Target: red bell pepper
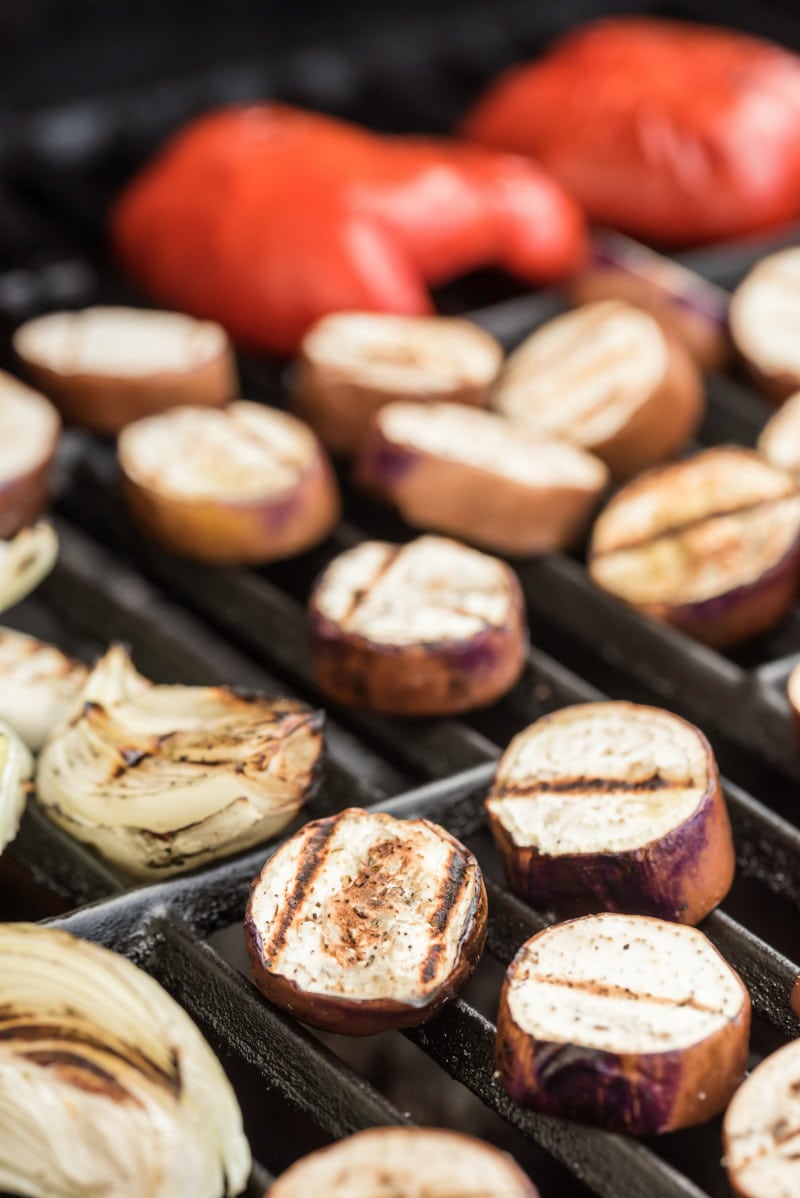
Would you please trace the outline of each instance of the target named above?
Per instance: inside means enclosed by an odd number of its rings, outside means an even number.
[[[112,216],[112,242],[129,274],[159,301],[222,322],[240,343],[280,353],[292,353],[310,324],[331,310],[356,309],[422,314],[432,310],[427,287],[481,266],[498,265],[527,281],[551,281],[580,265],[586,249],[584,222],[578,206],[541,169],[519,157],[443,140],[381,137],[341,121],[275,104],[219,111],[201,118],[180,133],[124,191]]]
[[[590,218],[662,245],[674,246],[743,235],[784,222],[800,214],[800,58],[778,46],[728,30],[636,17],[601,21],[564,37],[539,61],[511,69],[492,84],[467,117],[462,131],[477,142],[533,156],[582,203]]]

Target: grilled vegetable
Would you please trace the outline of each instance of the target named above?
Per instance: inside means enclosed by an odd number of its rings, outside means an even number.
[[[135,423],[123,432],[119,440],[119,458],[131,513],[144,532],[169,550],[211,563],[257,563],[290,557],[321,541],[331,530],[340,515],[338,493],[329,462],[312,431],[291,415],[247,401],[236,401],[222,411],[183,408]]]
[[[535,157],[579,200],[592,220],[669,247],[741,236],[797,218],[800,196],[800,58],[775,45],[731,30],[637,16],[598,21],[565,35],[542,59],[512,68],[489,87],[468,115],[463,131],[481,143]]]
[[[38,752],[56,725],[61,723],[74,708],[77,696],[85,683],[87,672],[83,665],[69,658],[53,646],[8,628],[0,628],[0,719],[12,726],[29,748]]]
[[[483,1142],[456,1132],[424,1128],[384,1127],[361,1132],[303,1158],[284,1173],[269,1192],[269,1198],[309,1198],[313,1195],[328,1198],[538,1198],[538,1191],[510,1156]]]
[[[773,628],[791,608],[800,575],[800,491],[789,475],[750,450],[723,446],[703,452],[686,461],[651,471],[621,490],[597,519],[592,537],[589,571],[596,584],[652,617],[672,624],[712,646],[728,646]]]
[[[482,951],[486,931],[487,901],[480,869],[473,855],[445,830],[426,820],[402,821],[352,808],[332,817],[311,822],[276,851],[253,884],[244,928],[255,982],[267,998],[312,1026],[356,1036],[424,1023],[461,989],[473,972]]]
[[[133,877],[150,877],[174,874],[266,840],[287,825],[307,799],[314,785],[322,751],[322,715],[293,700],[246,697],[222,687],[154,686],[135,671],[125,651],[116,645],[102,658],[88,678],[73,719],[54,733],[41,754],[36,781],[38,799],[53,820]]]
[[[57,412],[45,397],[25,386],[12,376],[0,370],[0,538],[8,539],[39,516],[47,504],[51,468],[59,437],[61,424]]]
[[[800,390],[785,402],[766,424],[758,440],[757,448],[772,464],[788,471],[800,483]]]
[[[757,264],[735,291],[730,304],[730,327],[734,345],[764,396],[780,404],[800,388],[800,348],[796,334],[800,313],[800,248],[792,248],[767,257]]]
[[[200,322],[185,315],[120,307],[93,307],[80,312],[55,312],[24,323],[13,336],[13,348],[33,381],[57,405],[67,420],[105,434],[114,434],[130,422],[181,404],[220,405],[231,399],[237,392],[237,375],[231,346],[221,326],[206,321]]]
[[[366,541],[336,558],[319,579],[310,598],[313,665],[320,690],[337,702],[397,715],[440,715],[486,706],[511,688],[522,670],[527,646],[527,634],[521,590],[515,575],[504,563],[440,537],[423,537],[404,546]]]
[[[371,417],[389,402],[443,400],[479,406],[488,403],[489,390],[501,367],[504,352],[496,339],[469,321],[440,317],[417,317],[361,312],[330,315],[317,322],[306,334],[292,378],[292,404],[299,415],[305,419],[334,453],[353,454],[363,442]]]
[[[375,417],[357,465],[358,482],[394,504],[408,523],[417,528],[431,529],[460,537],[492,551],[516,555],[534,554],[573,544],[587,524],[607,483],[607,471],[599,460],[570,445],[521,430],[490,413],[469,409],[459,405],[395,403],[383,408]]]
[[[327,312],[365,310],[427,316],[432,309],[426,287],[483,266],[501,266],[531,283],[568,273],[581,260],[585,247],[583,218],[577,205],[533,163],[447,140],[383,137],[326,116],[273,103],[223,110],[200,117],[175,137],[122,195],[112,216],[112,237],[123,263],[134,279],[169,305],[221,320],[238,342],[281,354],[295,353],[306,330]]]
[[[33,771],[33,760],[26,746],[16,733],[4,723],[0,723],[0,852],[13,840],[17,833],[25,804],[30,788],[30,781]]]
[[[8,541],[0,541],[0,613],[17,604],[34,590],[54,566],[58,553],[58,540],[52,525],[41,522],[31,527],[23,529]]]
[[[0,1013],[0,1188],[32,1198],[218,1198],[240,1194],[247,1180],[251,1160],[236,1099],[218,1060],[187,1015],[155,981],[122,957],[60,931],[27,924],[0,924],[0,972],[3,1001]]]
[[[800,1128],[800,1041],[795,1040],[765,1058],[747,1078],[733,1098],[724,1118],[724,1160],[733,1192],[741,1198],[793,1198],[800,1190],[800,1158],[797,1149]]]
[[[699,729],[666,711],[625,702],[579,704],[547,715],[515,737],[500,762],[486,805],[491,828],[512,889],[535,905],[545,907],[577,898],[585,909],[629,912],[695,924],[720,902],[731,886],[735,863],[731,830],[712,750]]]
[[[497,1039],[497,1060],[503,1084],[513,1100],[546,1115],[568,1118],[638,1135],[661,1133],[707,1121],[724,1108],[742,1077],[747,1059],[750,1018],[750,997],[738,976],[701,932],[694,928],[655,919],[617,914],[585,916],[544,930],[525,943],[509,967],[501,995]]]
[[[626,478],[673,455],[687,443],[698,427],[704,407],[702,385],[695,366],[679,342],[670,339],[652,316],[624,302],[611,300],[586,305],[559,317],[532,333],[509,358],[493,395],[495,408],[520,428],[539,437],[563,437],[598,455],[618,478]]]

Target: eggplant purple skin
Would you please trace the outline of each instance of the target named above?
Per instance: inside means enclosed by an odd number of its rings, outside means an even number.
[[[420,455],[413,449],[390,441],[381,433],[370,438],[357,464],[357,480],[363,487],[381,494],[401,481],[412,471],[420,459]]]

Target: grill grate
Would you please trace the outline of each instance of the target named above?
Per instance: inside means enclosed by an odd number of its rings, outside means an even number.
[[[644,1143],[532,1115],[508,1101],[494,1074],[494,1028],[481,1007],[496,1005],[498,975],[521,942],[549,921],[506,892],[485,826],[482,802],[497,756],[514,733],[545,712],[606,694],[660,702],[702,724],[730,778],[724,785],[736,841],[738,872],[730,898],[702,927],[744,977],[754,1002],[753,1061],[800,1030],[789,1004],[800,952],[793,932],[800,903],[800,837],[793,808],[800,767],[782,687],[800,652],[800,611],[773,635],[728,657],[697,645],[677,632],[651,624],[591,587],[580,559],[556,554],[517,565],[532,617],[533,646],[522,682],[493,709],[467,718],[413,723],[332,709],[328,723],[329,758],[321,790],[304,819],[356,804],[437,821],[471,844],[486,871],[491,906],[485,984],[472,986],[429,1025],[407,1033],[426,1085],[445,1086],[440,1067],[517,1132],[494,1131],[495,1139],[514,1149],[539,1182],[543,1197],[720,1198],[729,1193],[720,1163],[719,1123]],[[405,29],[387,67],[377,34],[293,50],[277,62],[189,73],[147,92],[131,91],[24,115],[0,129],[0,331],[50,307],[132,299],[102,255],[102,230],[109,201],[119,184],[167,132],[203,106],[270,93],[389,128],[446,129],[487,75],[531,51],[561,23],[594,13],[588,2],[547,18],[511,1],[488,34],[484,19],[455,17],[447,5],[425,34],[421,23]],[[156,977],[190,1013],[222,1058],[236,1086],[256,1153],[276,1172],[295,1154],[361,1128],[411,1119],[346,1060],[342,1042],[309,1033],[265,1002],[235,966],[225,930],[240,922],[249,885],[266,857],[262,848],[179,879],[134,889],[31,807],[0,866],[0,918],[43,917],[128,955]],[[333,555],[367,535],[407,539],[408,529],[344,485],[348,518],[321,549],[266,571],[223,571],[174,560],[139,539],[119,500],[112,451],[88,434],[70,433],[64,440],[57,508],[62,554],[52,577],[14,613],[14,624],[90,661],[112,637],[129,642],[138,666],[157,681],[225,682],[320,702],[313,689],[303,605],[312,579]],[[442,293],[443,307],[471,313],[510,346],[563,306],[554,292],[522,297],[494,277],[480,276]],[[701,442],[753,442],[769,411],[740,378],[714,377]],[[686,255],[687,265],[730,288],[763,252],[798,235]],[[280,368],[250,358],[242,363],[246,394],[280,404],[283,400]],[[257,1164],[247,1194],[263,1195],[272,1175]],[[744,25],[778,17],[761,9],[736,15]],[[269,1111],[280,1134],[264,1133]]]

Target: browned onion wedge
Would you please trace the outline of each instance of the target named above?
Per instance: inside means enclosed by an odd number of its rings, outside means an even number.
[[[733,1192],[741,1198],[795,1198],[800,1190],[800,1042],[796,1039],[764,1059],[735,1094],[726,1113],[723,1128],[725,1163]]]
[[[287,1170],[269,1190],[269,1198],[392,1198],[538,1198],[538,1191],[509,1155],[475,1138],[451,1131],[405,1127],[382,1127],[361,1132],[303,1158]]]
[[[145,533],[171,551],[211,563],[258,563],[289,557],[315,545],[331,531],[339,516],[338,492],[328,458],[311,430],[291,415],[247,401],[236,401],[224,409],[180,408],[130,425],[119,437],[119,457],[130,511]]]
[[[348,312],[329,315],[317,322],[305,336],[292,379],[293,409],[306,420],[330,449],[337,454],[354,454],[363,442],[371,417],[382,407],[393,401],[446,400],[462,404],[485,405],[503,361],[502,348],[493,336],[466,320],[444,317],[420,317],[375,313]]]
[[[61,423],[57,412],[44,396],[29,388],[7,373],[0,371],[0,539],[10,539],[24,526],[33,522],[47,506],[51,468],[59,438]]]
[[[734,344],[757,385],[768,399],[780,403],[800,388],[800,342],[797,332],[800,321],[800,248],[792,248],[767,257],[757,264],[735,291],[730,304],[730,329]]]
[[[757,448],[771,463],[788,471],[800,482],[800,390],[785,402],[766,424],[758,440]]]
[[[480,957],[486,933],[487,899],[479,865],[473,855],[444,829],[426,820],[403,821],[355,808],[309,823],[275,852],[253,885],[244,924],[255,983],[267,998],[312,1026],[355,1036],[424,1023],[468,981]]]
[[[451,404],[418,404],[396,403],[383,408],[375,417],[358,462],[358,481],[395,505],[409,525],[461,537],[491,551],[517,555],[537,553],[565,547],[575,542],[585,527],[607,483],[607,471],[599,460],[566,442],[544,441],[539,434],[527,434],[494,414]]]
[[[232,347],[222,326],[177,313],[118,307],[92,307],[79,312],[56,312],[27,321],[15,333],[12,346],[31,378],[60,409],[67,420],[105,434],[114,434],[130,422],[181,404],[220,405],[236,396],[237,376]]]
[[[593,531],[588,571],[596,584],[654,618],[674,624],[709,645],[728,646],[770,629],[784,617],[793,602],[800,573],[800,491],[791,477],[753,451],[734,447],[721,447],[702,452],[690,459],[649,472],[622,489],[599,516]]]
[[[675,454],[691,439],[701,419],[704,404],[702,384],[696,366],[682,345],[668,336],[653,316],[620,300],[591,303],[552,320],[527,338],[508,360],[494,393],[493,405],[517,426],[541,437],[563,437],[598,455],[616,476],[624,479]]]
[[[521,591],[516,576],[505,563],[449,540],[428,535],[403,546],[382,542],[365,542],[335,558],[317,582],[310,599],[313,662],[319,689],[337,702],[397,715],[415,716],[447,714],[486,706],[512,687],[522,669],[528,642]]]
[[[650,918],[619,914],[590,915],[545,929],[524,944],[507,971],[498,1016],[497,1059],[502,1081],[512,1099],[542,1114],[572,1119],[638,1135],[661,1133],[704,1122],[724,1108],[742,1077],[747,1059],[751,1000],[739,977],[699,929]]]
[[[700,730],[670,712],[626,702],[599,702],[569,707],[543,717],[513,739],[501,760],[486,804],[490,825],[512,889],[535,905],[548,906],[576,898],[584,910],[607,909],[695,924],[723,899],[732,883],[735,861],[731,830],[712,750]]]

